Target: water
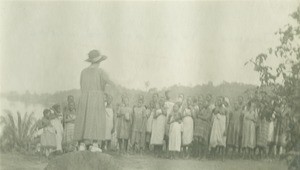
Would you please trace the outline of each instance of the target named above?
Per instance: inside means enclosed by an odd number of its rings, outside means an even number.
[[[34,118],[37,120],[41,118],[42,118],[43,114],[44,106],[40,104],[26,104],[23,102],[10,101],[4,98],[1,98],[0,96],[0,107],[1,111],[0,112],[0,116],[4,116],[7,114],[2,110],[7,110],[11,111],[14,117],[15,123],[17,123],[17,112],[20,112],[22,119],[26,113],[29,114],[34,113]],[[0,125],[0,134],[2,133],[3,125]]]

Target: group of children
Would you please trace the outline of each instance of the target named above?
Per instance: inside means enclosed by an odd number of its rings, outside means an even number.
[[[121,103],[113,107],[112,103],[113,99],[111,95],[105,94],[106,118],[106,131],[105,140],[98,142],[102,150],[112,150],[112,140],[115,144],[114,147],[121,153],[128,153],[130,148],[131,152],[141,153],[148,151],[153,152],[158,157],[165,157],[173,159],[179,157],[188,158],[192,156],[200,159],[209,157],[213,159],[220,157],[223,161],[225,156],[233,158],[234,157],[254,158],[254,156],[262,157],[279,155],[283,153],[289,141],[293,140],[292,129],[291,124],[296,123],[291,114],[292,110],[284,99],[279,102],[273,101],[269,101],[262,99],[258,101],[251,98],[246,101],[241,96],[231,105],[228,98],[220,96],[215,99],[211,95],[185,98],[183,94],[178,95],[175,99],[171,99],[171,91],[166,91],[164,96],[154,93],[148,105],[145,104],[143,95],[138,96],[136,103],[132,108],[129,104],[129,97],[123,94]],[[65,146],[73,146],[74,142],[72,137],[74,133],[75,105],[73,96],[69,96],[67,106],[61,115],[59,105],[55,105],[50,109],[45,109],[41,125],[43,132],[41,136],[41,145],[46,149],[47,155],[53,149],[58,151],[69,150],[61,147],[62,142],[66,144]]]
[[[160,96],[156,93],[154,93],[151,100],[148,105],[144,105],[144,98],[142,95],[138,97],[137,104],[132,107],[129,106],[129,99],[126,95],[122,96],[122,102],[115,110],[115,124],[118,143],[118,148],[121,153],[128,152],[128,148],[135,152],[152,151],[158,157],[166,157],[171,158],[182,157],[187,158],[192,156],[200,159],[208,157],[213,159],[220,157],[223,161],[225,156],[232,158],[235,157],[241,157],[249,159],[268,157],[272,157],[283,154],[288,146],[288,142],[292,140],[292,125],[298,123],[291,115],[292,110],[285,100],[268,100],[264,98],[258,100],[250,97],[246,102],[243,97],[239,96],[237,100],[231,105],[228,98],[220,96],[213,100],[212,95],[185,98],[181,93],[176,99],[172,100],[168,90],[164,96]]]
[[[69,151],[73,150],[75,146],[73,139],[74,130],[74,126],[76,107],[74,100],[74,97],[70,95],[67,99],[68,103],[64,109],[62,113],[60,104],[53,105],[50,109],[44,109],[42,118],[37,124],[37,129],[38,129],[37,133],[40,138],[40,142],[41,150],[39,148],[39,151],[43,152],[47,157],[53,152],[59,153],[63,153],[65,151]]]

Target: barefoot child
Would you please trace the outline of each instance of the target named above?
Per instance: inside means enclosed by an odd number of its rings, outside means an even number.
[[[105,139],[106,140],[102,141],[101,148],[103,150],[109,150],[111,149],[111,145],[112,135],[114,133],[115,117],[112,106],[113,97],[110,95],[106,94],[106,104],[105,102],[106,108],[106,126]]]
[[[119,109],[117,113],[117,117],[118,121],[117,126],[117,135],[119,146],[119,150],[121,154],[123,152],[127,153],[128,149],[128,142],[130,134],[131,120],[132,120],[131,115],[132,117],[132,108],[129,107],[129,99],[127,96],[123,96],[122,99],[122,104]]]
[[[207,101],[200,101],[201,103],[197,104],[201,107],[199,111],[194,113],[195,126],[194,127],[194,136],[196,147],[194,148],[198,150],[197,153],[198,153],[197,157],[200,159],[206,157],[208,149],[209,127],[210,128],[211,113],[208,107],[209,107],[209,105]]]
[[[64,126],[64,131],[63,135],[64,135],[63,139],[64,145],[65,146],[64,149],[66,152],[74,151],[75,150],[75,146],[73,138],[74,133],[74,129],[75,125],[74,124],[76,116],[75,116],[76,114],[75,103],[68,100],[68,104],[67,108],[66,108],[63,116],[64,116],[63,120],[65,127]]]
[[[161,157],[162,155],[162,150],[164,142],[165,125],[166,119],[166,111],[164,107],[164,100],[162,99],[161,98],[157,104],[156,102],[156,107],[153,118],[152,131],[151,139],[150,144],[153,145],[154,145],[154,150],[155,154],[157,157]]]
[[[217,100],[216,104],[216,108],[213,111],[213,117],[212,128],[210,138],[210,146],[212,149],[212,151],[215,158],[215,156],[216,152],[218,149],[222,156],[222,160],[224,160],[224,156],[225,152],[226,142],[227,118],[227,111],[223,105],[223,97],[221,97]]]
[[[56,132],[56,150],[58,153],[62,153],[62,148],[63,132],[63,128],[62,124],[63,116],[61,112],[61,108],[59,104],[56,104],[52,106],[51,123],[54,128]]]
[[[240,146],[241,127],[242,121],[241,122],[242,114],[242,103],[241,105],[242,100],[240,96],[239,98],[239,102],[236,102],[235,101],[233,110],[229,113],[229,124],[228,128],[227,145],[227,149],[229,148],[233,149],[231,151],[231,159],[233,156],[233,154],[237,154]]]
[[[192,104],[192,100],[191,97],[188,97],[187,100],[187,107],[183,110],[182,115],[182,124],[183,130],[182,139],[183,153],[185,158],[189,158],[190,154],[190,148],[193,138],[193,132],[194,124],[193,117],[192,117],[194,109]]]
[[[181,144],[181,124],[180,124],[182,120],[181,119],[180,113],[179,110],[179,104],[177,103],[175,103],[174,107],[173,105],[173,110],[168,117],[168,123],[170,124],[169,135],[169,150],[171,155],[171,159],[174,159],[176,154],[180,152]]]
[[[44,151],[46,156],[48,157],[50,153],[54,150],[55,150],[56,146],[56,135],[55,130],[51,123],[50,118],[51,111],[49,109],[45,109],[43,112],[43,117],[41,120],[41,127],[43,130],[43,132],[41,136],[41,146]]]
[[[135,152],[140,152],[144,149],[145,143],[145,133],[146,127],[145,129],[146,121],[146,110],[144,106],[143,107],[144,100],[143,96],[140,96],[138,100],[138,103],[136,107],[135,105],[133,109],[132,122],[133,120],[132,127],[132,132],[131,141]]]
[[[249,101],[248,104],[247,111],[245,111],[243,123],[243,133],[242,142],[242,146],[246,151],[246,153],[249,158],[253,158],[254,154],[254,149],[256,145],[256,124],[255,126],[257,119],[257,109],[255,104],[254,101]]]

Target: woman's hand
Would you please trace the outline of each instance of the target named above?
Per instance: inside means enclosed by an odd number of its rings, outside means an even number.
[[[112,131],[111,129],[111,133],[112,135],[115,131],[115,128],[113,127]]]
[[[226,137],[227,136],[227,132],[225,131],[224,130],[223,136]]]

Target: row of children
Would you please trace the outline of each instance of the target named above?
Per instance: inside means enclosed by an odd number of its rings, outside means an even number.
[[[130,148],[135,152],[140,152],[154,150],[154,154],[158,157],[165,155],[170,158],[176,158],[180,151],[182,156],[186,158],[193,156],[201,159],[209,156],[213,158],[219,155],[224,159],[224,155],[237,156],[243,155],[244,157],[253,158],[257,150],[259,156],[268,155],[275,155],[284,153],[287,143],[293,139],[291,123],[295,123],[291,116],[291,109],[287,103],[283,100],[280,102],[262,102],[265,100],[256,101],[250,98],[246,103],[243,97],[238,97],[237,101],[230,105],[229,99],[224,97],[219,97],[214,100],[211,95],[185,98],[183,94],[173,99],[170,91],[166,91],[164,96],[160,96],[156,93],[154,93],[151,100],[148,105],[144,105],[144,98],[141,94],[138,98],[137,104],[132,107],[129,106],[129,97],[125,95],[122,96],[122,102],[114,107],[112,103],[113,99],[111,95],[105,94],[106,118],[106,127],[105,140],[98,142],[102,149],[110,150],[112,141],[120,153],[127,153]],[[75,112],[75,104],[73,96],[69,96],[67,106],[61,114],[59,105],[55,105],[50,109],[45,109],[41,125],[43,132],[41,136],[41,143],[48,155],[50,150],[67,151],[74,150],[75,141],[73,141]],[[60,147],[62,143],[66,144],[65,147]]]
[[[157,93],[153,94],[152,99],[148,105],[144,105],[144,96],[139,96],[137,104],[133,108],[129,106],[129,99],[126,95],[122,97],[122,104],[118,105],[115,116],[115,125],[112,125],[116,131],[120,152],[126,152],[129,146],[135,151],[140,152],[144,150],[149,150],[153,145],[155,155],[161,158],[164,147],[167,152],[167,157],[174,158],[180,151],[183,157],[195,156],[201,159],[207,156],[214,158],[219,154],[223,160],[225,155],[236,156],[242,156],[246,158],[253,158],[256,154],[261,157],[266,155],[273,156],[283,154],[287,146],[288,142],[292,140],[292,124],[297,122],[291,117],[291,107],[283,100],[280,102],[272,101],[271,104],[260,101],[250,98],[246,101],[240,96],[231,106],[228,98],[224,97],[218,97],[214,102],[211,95],[196,97],[189,97],[185,99],[182,93],[172,102],[171,96],[168,90],[162,98]]]

